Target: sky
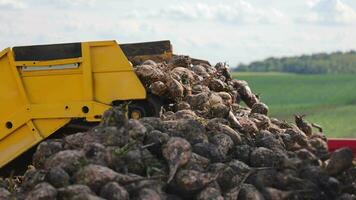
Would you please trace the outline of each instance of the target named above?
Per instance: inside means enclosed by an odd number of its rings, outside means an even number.
[[[152,0],[148,1],[138,0],[18,0],[0,0],[0,45],[2,49],[10,46],[105,40],[116,40],[120,43],[142,42],[168,39],[172,42],[175,54],[183,54],[215,62],[222,61],[234,65],[241,63],[247,63],[273,56],[277,57],[325,52],[346,51],[356,48],[356,0],[206,0]]]

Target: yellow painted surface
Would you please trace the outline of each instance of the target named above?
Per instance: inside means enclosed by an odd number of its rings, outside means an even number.
[[[0,158],[0,168],[65,125],[73,118],[84,118],[88,121],[98,121],[105,110],[110,108],[112,102],[118,100],[146,99],[146,91],[134,72],[129,62],[115,41],[105,41],[101,42],[88,42],[82,43],[82,57],[76,58],[45,61],[14,61],[13,51],[9,48],[0,52]],[[78,64],[78,68],[64,69],[46,69],[50,66],[59,66],[69,64]],[[87,107],[90,112],[83,112],[83,107]],[[32,71],[31,67],[42,69]],[[30,70],[24,71],[23,66]]]
[[[26,125],[23,125],[15,131],[5,139],[0,140],[0,150],[1,154],[0,159],[1,166],[2,166],[18,156],[25,150],[26,150],[44,139],[35,132],[31,131]]]

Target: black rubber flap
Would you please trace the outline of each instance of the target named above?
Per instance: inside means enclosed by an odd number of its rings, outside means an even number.
[[[126,56],[132,56],[151,55],[159,55],[165,53],[172,52],[172,48],[171,44],[169,40],[168,40],[163,41],[147,42],[140,43],[120,44],[120,47],[123,51]]]
[[[82,43],[69,43],[65,44],[61,44],[45,45],[27,46],[15,47],[13,49],[15,56],[15,61],[45,61],[52,60],[65,59],[82,57],[81,44]]]

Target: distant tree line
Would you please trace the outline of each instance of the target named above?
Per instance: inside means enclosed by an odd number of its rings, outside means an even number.
[[[333,73],[337,74],[350,73],[356,73],[356,51],[349,51],[347,52],[336,52],[328,54],[326,53],[321,53],[309,55],[305,55],[292,57],[287,57],[277,58],[271,57],[266,59],[262,61],[258,61],[247,64],[240,64],[234,69],[235,71],[256,72],[284,72],[304,74],[320,74]]]

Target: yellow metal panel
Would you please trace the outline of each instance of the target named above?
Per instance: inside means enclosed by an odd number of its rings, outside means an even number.
[[[33,120],[33,122],[35,126],[39,131],[42,137],[43,136],[45,138],[49,136],[65,125],[70,121],[70,118],[61,118],[63,119],[57,118],[59,119],[53,118],[55,119],[39,119]]]
[[[15,131],[20,127],[29,121],[30,116],[28,114],[25,107],[20,107],[17,109],[13,111],[15,112],[10,115],[6,116],[0,116],[3,118],[0,120],[0,124],[3,126],[0,126],[0,140],[1,140],[9,135]],[[6,127],[6,123],[7,123],[10,122],[12,126],[10,129]]]
[[[10,50],[10,48],[7,48],[3,50],[0,52],[0,58],[7,54]]]
[[[29,128],[26,124],[20,128],[4,139],[0,141],[0,150],[1,154],[0,159],[0,167],[14,159],[22,153],[30,148],[34,145],[41,141],[43,138],[31,130]]]
[[[82,57],[80,58],[55,60],[51,61],[37,61],[15,62],[13,59],[13,53],[10,48],[0,52],[0,150],[1,154],[0,159],[0,168],[4,165],[66,124],[73,118],[84,118],[89,121],[98,121],[105,110],[109,108],[111,103],[116,100],[123,100],[144,99],[146,95],[145,89],[135,74],[132,67],[115,41],[106,41],[102,42],[96,42],[82,43]],[[39,71],[22,71],[19,67],[25,66],[30,67],[41,67],[67,64],[80,63],[79,68],[64,69],[56,68],[48,69],[44,68]],[[84,113],[82,107],[87,107],[90,112]],[[5,126],[7,122],[12,122],[10,127]]]
[[[29,102],[29,98],[28,100],[27,94],[20,78],[18,74],[19,74],[19,72],[17,68],[14,64],[13,56],[13,52],[11,51],[8,52],[8,57],[10,65],[10,67],[14,80],[15,78],[17,90],[19,91],[20,96],[22,99],[23,103],[28,104]]]
[[[0,140],[6,137],[18,128],[29,121],[33,119],[48,119],[52,120],[53,124],[59,124],[64,125],[65,123],[61,121],[65,118],[68,123],[68,119],[75,118],[85,118],[89,121],[98,121],[101,119],[97,117],[103,114],[105,110],[109,109],[111,106],[107,105],[94,102],[66,102],[68,103],[58,104],[54,103],[50,104],[37,104],[29,105],[17,110],[14,114],[3,119],[0,119],[0,124],[4,124],[8,121],[12,122],[12,127],[13,128],[9,129],[4,126],[0,126]],[[41,135],[47,135],[48,129],[42,130],[41,127],[37,127]],[[86,114],[81,110],[84,106],[88,108],[88,112]],[[53,127],[53,130],[57,130],[58,126],[48,124],[49,127]]]
[[[96,101],[108,104],[115,100],[146,99],[146,93],[145,89],[140,81],[137,77],[131,65],[127,59],[123,52],[115,41],[109,41],[107,42],[102,42],[90,43],[91,47],[91,60],[93,68],[94,76],[94,95]]]
[[[134,72],[130,71],[124,72],[117,72],[95,73],[94,75],[95,89],[95,93],[96,101],[104,103],[110,103],[114,100],[118,100],[141,99],[146,99],[146,94],[145,89],[142,85],[137,77]]]
[[[91,57],[90,44],[88,43],[82,43],[82,54],[85,59],[82,65],[83,77],[83,87],[84,99],[87,100],[93,100],[93,71],[91,63]]]
[[[78,74],[82,74],[82,71],[80,65],[78,69],[73,69],[57,70],[53,70],[29,71],[20,71],[21,78],[22,77],[31,77],[46,76],[57,75],[55,76],[64,75],[69,75]]]
[[[4,56],[0,58],[0,109],[1,113],[0,120],[12,114],[19,108],[21,108],[24,102],[21,100],[21,96],[20,91],[17,86],[15,77],[13,76],[11,67],[9,60],[7,56]],[[3,124],[0,125],[1,126],[3,126]]]
[[[33,104],[46,103],[53,103],[73,101],[81,101],[83,98],[83,78],[81,74],[71,74],[67,75],[63,74],[61,75],[35,76],[23,77],[23,82],[31,103]]]
[[[105,72],[120,71],[124,71],[133,70],[133,69],[128,60],[122,51],[117,44],[118,43],[112,42],[107,42],[102,44],[102,45],[106,44],[106,46],[92,46],[91,49],[91,60],[93,68],[93,72]]]
[[[84,42],[81,44],[86,43],[90,43],[90,46],[94,47],[103,46],[117,45],[117,42],[114,40],[109,40],[105,41],[98,41]]]

